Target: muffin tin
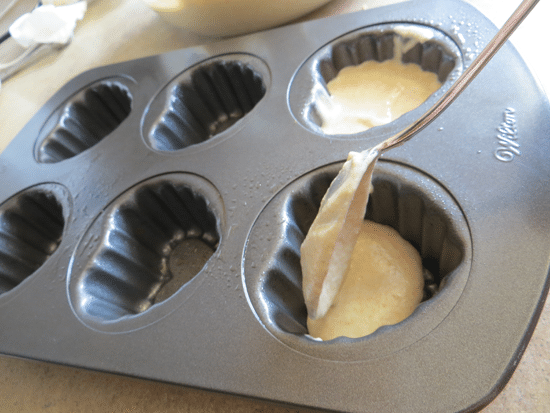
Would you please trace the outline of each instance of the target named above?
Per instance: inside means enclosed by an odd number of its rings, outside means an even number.
[[[510,377],[531,335],[547,293],[550,249],[549,168],[550,103],[517,53],[508,43],[446,112],[410,142],[384,155],[377,165],[366,218],[394,227],[421,252],[426,284],[423,302],[409,318],[394,326],[383,327],[367,337],[320,342],[307,336],[305,308],[301,291],[300,246],[324,194],[349,151],[369,148],[418,118],[448,88],[497,29],[473,7],[456,0],[414,1],[305,23],[92,70],[73,79],[46,103],[0,156],[0,170],[4,178],[0,193],[0,353],[317,408],[344,411],[409,412],[475,411],[493,399]],[[397,43],[407,44],[401,59],[438,74],[443,86],[422,105],[391,123],[358,134],[325,136],[320,128],[319,107],[327,102],[326,83],[343,67],[371,59],[382,61],[395,56]]]

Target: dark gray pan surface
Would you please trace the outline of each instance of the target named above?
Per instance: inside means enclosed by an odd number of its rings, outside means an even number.
[[[326,188],[349,151],[369,148],[419,116],[469,63],[497,29],[482,15],[462,1],[424,0],[396,5],[292,26],[88,71],[67,84],[43,107],[0,156],[0,353],[325,409],[374,412],[440,412],[473,411],[491,401],[511,375],[529,339],[547,293],[550,250],[550,140],[550,103],[513,47],[507,44],[447,112],[409,143],[384,155],[375,172],[375,190],[366,217],[395,227],[421,252],[427,281],[424,301],[409,319],[359,340],[339,339],[319,344],[306,336],[298,249]],[[320,132],[316,106],[323,97],[322,85],[341,67],[368,59],[391,58],[394,36],[404,36],[413,25],[435,35],[403,58],[438,74],[445,85],[421,107],[390,124],[356,135],[327,137]]]

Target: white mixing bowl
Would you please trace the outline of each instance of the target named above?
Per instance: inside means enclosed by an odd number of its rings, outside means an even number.
[[[229,36],[248,33],[276,26],[302,16],[328,2],[330,0],[142,0],[164,19],[172,24],[192,31],[199,34],[211,36]]]

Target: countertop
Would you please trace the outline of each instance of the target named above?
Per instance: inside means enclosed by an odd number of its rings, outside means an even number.
[[[92,1],[83,20],[77,26],[74,39],[69,46],[39,61],[5,82],[0,90],[0,150],[1,152],[44,103],[64,84],[73,77],[91,68],[204,43],[211,40],[169,26],[138,0]],[[183,387],[33,361],[0,357],[0,412],[82,412],[271,412],[275,413],[304,411],[255,400]],[[504,389],[483,411],[487,413],[500,412],[550,412],[550,301],[547,301],[533,335],[516,370]],[[550,65],[545,48],[541,48],[543,38],[547,38],[546,25],[550,17],[550,2],[543,0],[510,39],[527,62],[545,90],[550,92]],[[338,13],[345,13],[398,2],[394,0],[335,0],[301,20],[318,18]],[[468,0],[500,27],[521,0]],[[14,10],[0,21],[0,29],[3,34],[9,22],[33,1],[22,0]],[[6,62],[16,50],[0,47],[0,61]]]

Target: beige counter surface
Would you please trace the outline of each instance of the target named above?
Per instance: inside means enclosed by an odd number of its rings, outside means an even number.
[[[0,90],[0,151],[2,151],[42,105],[64,84],[73,77],[90,68],[154,54],[202,43],[208,40],[168,26],[138,0],[97,0],[90,5],[84,20],[79,23],[73,42],[66,48],[42,60],[5,82]],[[271,412],[275,413],[303,411],[253,400],[159,383],[31,361],[0,357],[0,412]],[[550,412],[550,302],[547,302],[532,338],[511,380],[497,397],[483,412]],[[511,39],[541,82],[546,91],[550,91],[550,65],[547,48],[541,49],[541,40],[548,40],[547,24],[550,20],[550,2],[543,0]],[[337,13],[343,13],[398,2],[394,0],[335,0],[307,18],[315,18]],[[521,0],[468,0],[500,26]],[[22,0],[13,13],[0,20],[0,33],[4,32],[8,22],[32,0]],[[0,48],[0,62],[7,60],[14,51]],[[0,10],[8,2],[1,1]]]

